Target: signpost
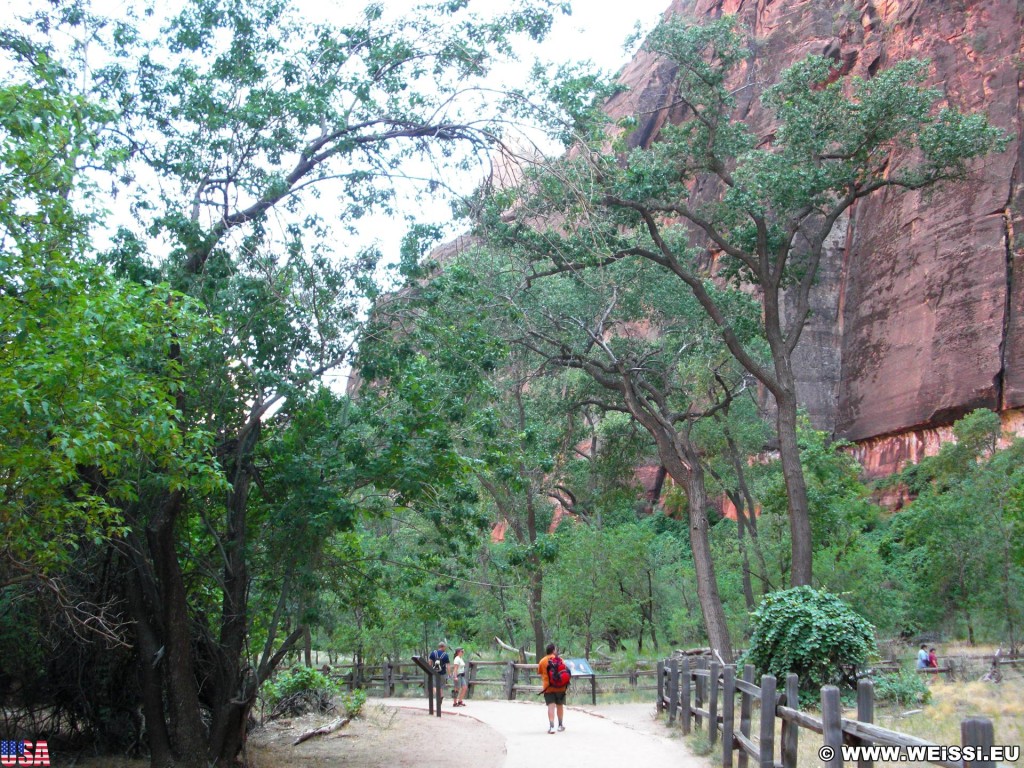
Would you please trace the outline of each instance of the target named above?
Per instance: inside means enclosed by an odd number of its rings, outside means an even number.
[[[435,715],[435,700],[436,702],[436,716],[441,718],[441,702],[443,694],[443,682],[440,675],[436,675],[431,666],[421,656],[413,656],[412,660],[423,670],[426,675],[426,690],[428,698],[429,715]]]
[[[564,659],[564,661],[573,678],[581,677],[589,677],[591,685],[591,694],[592,704],[596,706],[596,676],[587,659],[583,658]]]

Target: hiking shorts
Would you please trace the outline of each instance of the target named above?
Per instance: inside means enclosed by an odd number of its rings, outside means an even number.
[[[566,691],[562,691],[560,692],[544,692],[544,698],[545,704],[565,705],[566,701]]]

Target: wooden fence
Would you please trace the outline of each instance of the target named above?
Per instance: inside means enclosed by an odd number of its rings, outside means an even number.
[[[822,763],[830,768],[843,768],[842,745],[934,749],[937,755],[940,747],[922,739],[874,725],[874,691],[871,679],[858,680],[856,721],[843,718],[838,687],[826,686],[821,689],[821,718],[799,710],[799,686],[797,674],[788,674],[782,692],[778,691],[775,676],[763,675],[758,686],[754,682],[754,668],[747,664],[738,678],[736,667],[702,659],[682,658],[658,662],[658,710],[667,712],[670,726],[679,718],[683,734],[690,733],[692,727],[705,729],[712,745],[721,741],[722,768],[733,768],[734,762],[741,768],[747,768],[751,758],[759,768],[796,768],[800,730],[804,729],[820,735]],[[984,718],[967,718],[961,724],[962,745],[987,749],[995,743],[992,722]],[[926,759],[922,761],[953,768],[964,768],[964,762]],[[752,733],[752,716],[755,703],[761,711],[757,737]],[[995,762],[976,760],[968,764],[971,768],[994,768]],[[776,719],[781,720],[781,737],[777,748],[775,741]],[[857,768],[870,768],[873,761],[861,758]],[[735,716],[739,698],[739,721]]]
[[[486,691],[491,698],[514,699],[535,695],[541,691],[540,680],[535,664],[523,664],[506,661],[471,661],[467,662],[467,699]],[[379,664],[342,664],[325,668],[330,678],[340,683],[349,691],[357,688],[378,691],[382,696],[390,697],[410,689],[426,690],[426,675],[415,663],[383,663]],[[569,696],[585,696],[596,705],[598,696],[634,692],[644,693],[658,690],[656,669],[635,668],[621,673],[597,670],[594,675],[575,675]]]
[[[988,672],[983,679],[997,681],[1002,678],[1002,667],[1009,666],[1024,665],[1024,657],[1013,654],[1005,654],[1001,653],[982,655],[951,655],[941,659],[942,663],[936,668],[916,668],[915,672],[922,675],[946,675],[949,681],[978,679],[980,669]],[[895,673],[905,668],[904,663],[895,659],[873,663],[868,671],[869,674],[885,673]]]

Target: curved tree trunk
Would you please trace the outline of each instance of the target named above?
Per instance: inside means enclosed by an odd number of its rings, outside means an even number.
[[[666,429],[664,424],[642,409],[638,409],[637,418],[652,435],[658,448],[660,458],[669,475],[686,492],[689,521],[690,543],[696,573],[698,599],[710,645],[727,663],[733,660],[731,642],[717,583],[709,538],[709,525],[707,516],[708,502],[703,470],[694,451],[687,452],[681,435],[673,429]]]
[[[709,529],[707,514],[708,503],[703,473],[699,465],[689,469],[678,459],[666,463],[669,474],[686,491],[691,544],[697,581],[698,600],[700,604],[709,641],[712,649],[717,651],[727,663],[732,661],[733,653],[721,599],[719,594],[708,533]]]
[[[687,430],[677,428],[675,418],[660,395],[637,385],[630,366],[619,365],[616,378],[606,375],[603,371],[584,365],[593,378],[603,386],[621,392],[627,410],[654,439],[662,464],[670,477],[683,489],[687,496],[690,534],[690,545],[694,560],[699,602],[707,635],[712,648],[728,663],[733,657],[731,642],[718,589],[708,533],[709,525],[707,517],[708,501],[703,469],[698,451],[692,443]]]

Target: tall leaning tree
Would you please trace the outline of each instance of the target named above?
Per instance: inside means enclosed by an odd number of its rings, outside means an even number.
[[[106,182],[126,214],[105,261],[116,273],[143,283],[165,280],[181,293],[201,303],[220,330],[186,342],[171,329],[163,354],[174,399],[174,428],[181,436],[212,433],[216,447],[206,455],[220,466],[225,489],[206,493],[186,478],[167,482],[155,461],[131,477],[133,488],[115,499],[125,524],[115,555],[131,622],[146,731],[153,766],[231,765],[239,758],[258,687],[284,648],[267,648],[263,659],[249,659],[251,548],[260,528],[251,516],[251,491],[260,478],[254,457],[274,408],[288,408],[347,360],[359,319],[360,295],[374,274],[375,258],[349,244],[366,211],[395,206],[394,179],[433,175],[436,168],[487,144],[498,109],[489,110],[476,85],[495,58],[509,55],[515,39],[544,36],[560,4],[540,0],[492,17],[480,18],[463,2],[441,2],[389,20],[382,4],[370,4],[348,24],[309,20],[287,0],[196,0],[168,10],[146,4],[125,6],[117,18],[103,18],[71,0],[42,6],[22,26],[49,59],[61,61],[88,97],[116,115],[106,145],[122,159],[121,172]]]
[[[964,177],[974,160],[1002,146],[1002,134],[981,116],[942,106],[943,93],[923,86],[929,67],[924,61],[902,61],[866,80],[841,74],[832,59],[813,55],[789,67],[760,97],[775,126],[769,137],[754,136],[736,111],[735,77],[754,46],[731,16],[699,25],[676,17],[660,24],[645,43],[646,48],[676,73],[666,99],[680,119],[664,127],[648,149],[627,140],[634,120],[612,127],[599,108],[577,112],[576,141],[564,156],[539,168],[516,190],[502,190],[484,214],[482,230],[502,245],[513,244],[533,255],[533,280],[558,272],[581,270],[629,258],[648,259],[688,286],[734,356],[772,396],[777,407],[776,428],[787,493],[792,550],[791,584],[809,584],[812,577],[811,526],[797,439],[798,402],[794,354],[811,312],[810,296],[830,234],[854,202],[881,191],[920,190]],[[731,318],[710,287],[711,280],[730,280],[753,289],[763,305],[762,333],[771,353],[763,360],[735,332]]]
[[[697,304],[680,283],[657,281],[656,267],[648,262],[622,262],[580,275],[559,275],[524,289],[514,271],[501,286],[493,286],[493,305],[507,304],[505,326],[513,344],[531,353],[541,370],[583,372],[571,398],[602,413],[627,413],[650,437],[661,465],[686,496],[689,537],[703,622],[711,648],[727,661],[733,658],[732,645],[718,586],[709,532],[709,494],[706,479],[711,451],[698,435],[701,424],[725,412],[748,391],[749,375],[733,360]],[[756,309],[743,293],[715,291],[716,300],[730,307],[737,333],[753,346],[757,332]]]

